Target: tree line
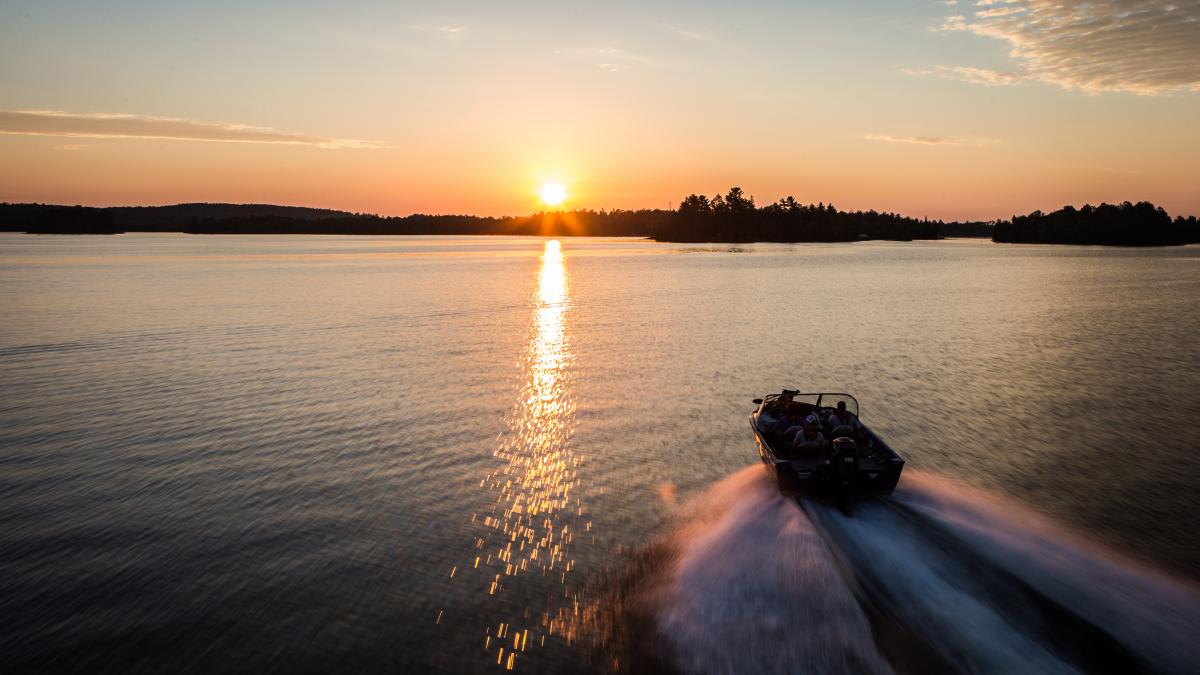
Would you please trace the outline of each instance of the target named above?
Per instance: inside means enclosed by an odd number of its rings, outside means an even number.
[[[552,236],[651,236],[671,218],[671,212],[659,209],[629,210],[584,210],[544,212],[523,216],[491,217],[468,215],[439,215],[417,214],[398,217],[271,205],[185,204],[157,207],[92,207],[1,203],[0,208],[0,231],[72,234],[90,234],[132,232],[180,232],[198,234],[333,234],[356,235],[529,235]]]
[[[752,197],[747,196],[740,187],[731,187],[727,193],[709,197],[692,193],[683,199],[666,224],[653,235],[655,239],[680,242],[835,242],[872,239],[909,240],[939,238],[941,222],[908,217],[893,213],[870,211],[840,211],[831,204],[802,204],[790,195],[763,207],[757,207]]]
[[[993,236],[993,241],[1011,243],[1088,244],[1134,246],[1200,243],[1200,227],[1195,216],[1171,218],[1165,210],[1149,202],[1131,203],[1127,201],[1117,205],[1103,203],[1097,206],[1086,205],[1079,209],[1069,206],[1047,214],[1037,211],[1024,216],[1013,216],[1011,220],[998,222]]]
[[[1164,210],[1149,203],[1071,207],[1045,214],[1039,211],[998,221],[952,222],[913,218],[894,213],[871,211],[840,211],[831,204],[802,204],[790,195],[761,207],[738,186],[711,197],[691,193],[673,209],[547,211],[525,216],[500,217],[416,214],[400,217],[276,205],[190,204],[156,207],[93,207],[0,203],[0,231],[76,234],[98,234],[127,232],[181,232],[197,234],[471,235],[633,236],[671,242],[840,242],[867,239],[908,240],[956,236],[989,237],[998,242],[1130,245],[1162,245],[1200,242],[1200,230],[1195,216],[1171,218]]]

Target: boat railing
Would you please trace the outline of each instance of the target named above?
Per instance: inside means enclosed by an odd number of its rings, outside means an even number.
[[[860,417],[860,408],[857,399],[851,395],[844,393],[821,392],[813,393],[804,393],[797,391],[784,389],[781,394],[772,395],[767,397],[764,407],[768,405],[772,407],[794,401],[806,405],[806,409],[811,408],[819,408],[829,410],[836,410],[839,403],[845,403],[848,411],[856,417]]]

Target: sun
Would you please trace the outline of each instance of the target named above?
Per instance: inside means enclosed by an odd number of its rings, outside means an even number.
[[[565,186],[561,183],[557,182],[546,182],[541,187],[539,192],[542,202],[549,206],[558,206],[564,201],[567,195]]]

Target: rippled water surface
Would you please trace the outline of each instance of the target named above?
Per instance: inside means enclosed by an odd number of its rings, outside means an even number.
[[[0,234],[0,655],[0,670],[59,669],[159,672],[195,670],[537,672],[643,667],[624,642],[598,639],[592,616],[615,597],[650,608],[632,641],[659,666],[685,672],[977,669],[984,672],[1095,670],[1102,663],[1186,673],[1200,658],[1184,637],[1199,630],[1200,511],[1200,247],[1136,250],[998,245],[974,241],[711,247],[600,239],[186,236],[42,237]],[[747,420],[751,398],[786,387],[853,392],[866,421],[910,461],[893,504],[870,505],[854,517],[781,499],[763,481]]]

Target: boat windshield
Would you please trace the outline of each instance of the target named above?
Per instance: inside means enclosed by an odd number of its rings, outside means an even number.
[[[819,399],[820,394],[808,394],[789,392],[784,392],[793,394],[789,401],[805,404],[809,407],[816,406]],[[777,395],[776,400],[781,402],[789,400],[789,399]]]
[[[819,407],[828,410],[835,410],[840,402],[845,402],[847,410],[855,416],[859,416],[859,406],[857,400],[849,394],[837,393],[801,393],[793,391],[784,390],[783,394],[767,395],[765,407],[771,413],[786,402],[793,401],[802,404],[801,409],[807,410],[813,407]]]
[[[836,409],[840,402],[845,402],[847,410],[856,417],[859,416],[859,406],[857,401],[854,397],[847,394],[837,393],[823,393],[819,395],[818,405],[823,408]]]

